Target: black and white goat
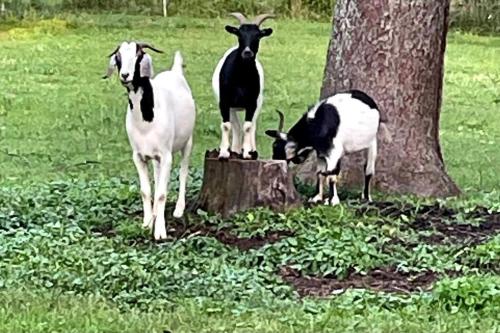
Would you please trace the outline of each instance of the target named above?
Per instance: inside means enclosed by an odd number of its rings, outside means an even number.
[[[385,140],[391,141],[386,125],[380,120],[380,111],[373,99],[363,92],[356,90],[351,90],[346,92],[336,94],[319,102],[307,111],[294,126],[286,133],[282,132],[284,120],[283,114],[278,111],[280,117],[279,130],[267,130],[266,134],[274,138],[273,149],[273,159],[287,160],[297,164],[304,162],[312,150],[316,151],[318,158],[318,194],[309,201],[315,203],[323,201],[323,189],[326,181],[329,185],[329,197],[324,203],[331,206],[340,203],[336,188],[337,176],[339,175],[341,158],[347,153],[351,153],[367,149],[367,161],[365,167],[365,182],[362,198],[371,202],[370,191],[370,182],[375,172],[375,165],[377,154],[377,134],[380,128],[383,132]]]
[[[121,82],[128,92],[128,104],[126,118],[126,129],[133,152],[132,157],[138,172],[144,211],[144,227],[153,228],[154,238],[158,240],[166,238],[166,232],[164,212],[167,194],[167,188],[171,170],[173,153],[180,151],[182,158],[180,165],[179,180],[180,184],[178,198],[173,215],[180,218],[183,214],[185,207],[185,196],[189,162],[192,146],[192,137],[195,121],[195,105],[190,88],[183,74],[183,60],[180,53],[176,52],[171,70],[160,73],[153,79],[152,59],[145,51],[145,49],[162,52],[147,44],[132,42],[123,42],[110,56],[110,60],[106,78],[111,76],[115,68],[118,69]],[[153,161],[154,175],[154,198],[152,206],[152,196],[148,172],[148,163],[151,159]]]
[[[262,66],[256,57],[259,49],[260,39],[271,35],[272,29],[260,29],[259,26],[267,19],[274,15],[266,14],[259,15],[250,23],[242,13],[230,13],[240,21],[240,27],[226,26],[226,31],[238,37],[238,45],[227,50],[216,66],[212,79],[212,85],[220,110],[222,118],[221,130],[222,136],[219,155],[219,159],[227,159],[230,155],[229,133],[232,129],[232,136],[231,151],[239,154],[243,148],[243,159],[257,158],[256,144],[255,140],[256,122],[262,106],[263,100],[264,74]],[[243,143],[241,146],[241,125],[236,111],[245,111],[245,120],[243,126]]]

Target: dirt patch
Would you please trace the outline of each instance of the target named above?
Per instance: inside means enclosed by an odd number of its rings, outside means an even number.
[[[197,235],[213,237],[215,238],[223,244],[236,247],[240,250],[245,251],[259,248],[267,244],[271,244],[279,241],[282,239],[293,235],[293,232],[289,231],[278,231],[267,233],[262,236],[257,236],[246,238],[239,237],[233,234],[230,229],[224,228],[217,231],[216,227],[203,225],[202,224],[189,226],[181,223],[169,225],[168,229],[168,233],[176,239],[189,238]]]
[[[347,278],[343,279],[331,278],[324,278],[309,276],[302,276],[298,271],[287,266],[280,268],[280,275],[284,280],[292,285],[302,297],[308,296],[323,297],[343,293],[346,289],[353,288],[360,288],[386,292],[409,293],[420,290],[428,290],[437,279],[439,274],[431,271],[427,271],[417,274],[410,274],[399,272],[394,268],[385,268],[375,269],[369,272],[365,275],[358,273],[349,274]]]
[[[460,212],[454,210],[437,204],[417,207],[407,204],[400,204],[389,202],[375,202],[357,209],[359,214],[370,214],[373,210],[385,218],[397,218],[403,215],[407,216],[413,222],[402,225],[401,229],[404,230],[412,229],[418,232],[423,231],[433,231],[433,234],[426,236],[420,236],[420,240],[428,244],[454,244],[459,243],[469,245],[475,245],[483,242],[495,235],[500,231],[500,213],[490,213],[485,207],[479,207],[475,210],[464,214],[467,219],[483,220],[479,224],[475,225],[471,224],[466,224],[457,221],[457,216]],[[397,239],[393,241],[398,243]]]
[[[167,234],[170,240],[176,240],[198,236],[206,236],[215,238],[223,244],[236,247],[243,251],[259,248],[267,244],[271,244],[293,235],[293,232],[288,230],[268,232],[262,236],[247,237],[239,237],[232,233],[229,228],[225,228],[218,230],[215,226],[205,225],[200,221],[187,225],[185,220],[176,220],[167,222]],[[94,235],[105,237],[115,237],[117,232],[112,223],[104,223],[104,224],[92,226],[90,230]],[[155,242],[150,238],[144,237],[144,235],[138,235],[135,237],[127,237],[125,241],[129,245],[134,246],[152,244]]]
[[[475,245],[483,242],[495,235],[500,231],[500,213],[490,213],[484,208],[479,208],[465,215],[467,219],[479,219],[483,220],[477,225],[460,223],[455,220],[458,213],[452,210],[430,206],[418,211],[417,215],[413,223],[407,226],[417,231],[433,230],[435,234],[428,236],[422,236],[421,240],[431,244],[458,243],[469,245]]]

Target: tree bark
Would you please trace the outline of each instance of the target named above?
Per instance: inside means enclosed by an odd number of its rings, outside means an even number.
[[[397,193],[408,193],[423,196],[450,196],[459,194],[459,189],[446,173],[439,141],[439,122],[444,70],[444,59],[450,0],[339,0],[336,4],[332,38],[330,42],[321,95],[321,99],[347,89],[358,89],[364,91],[374,98],[381,110],[382,118],[386,120],[392,136],[392,143],[385,143],[379,140],[379,151],[374,181],[379,190]],[[358,153],[342,158],[342,182],[348,185],[361,185],[365,153]],[[298,172],[303,178],[311,177],[306,166]]]
[[[293,183],[293,175],[289,171],[285,161],[266,160],[245,160],[232,158],[227,161],[218,161],[218,151],[207,151],[205,157],[203,184],[197,201],[194,208],[199,208],[209,212],[219,214],[224,217],[228,217],[238,212],[257,207],[268,207],[275,211],[285,211],[302,205],[302,201]]]

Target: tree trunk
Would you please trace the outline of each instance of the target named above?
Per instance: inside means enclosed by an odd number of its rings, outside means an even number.
[[[194,208],[200,208],[206,211],[219,214],[226,217],[238,212],[257,207],[268,207],[276,211],[284,211],[301,205],[302,201],[293,183],[293,177],[285,161],[228,159],[228,161],[218,161],[218,151],[207,151],[205,157],[203,185]]]
[[[321,94],[322,98],[346,89],[358,89],[364,91],[374,98],[381,110],[382,118],[387,120],[392,137],[392,143],[385,143],[380,140],[374,185],[381,190],[396,193],[409,193],[424,196],[449,196],[459,194],[459,189],[446,173],[439,142],[439,122],[444,70],[444,58],[450,0],[339,0],[336,6],[333,33],[330,43]],[[348,185],[360,185],[365,157],[363,152],[342,158],[342,182]],[[307,165],[298,172],[308,177]]]

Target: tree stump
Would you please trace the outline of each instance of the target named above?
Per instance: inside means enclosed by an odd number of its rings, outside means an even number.
[[[269,160],[245,160],[232,157],[224,162],[218,159],[218,151],[206,151],[205,157],[203,185],[194,208],[202,209],[208,212],[219,214],[224,217],[228,217],[238,212],[257,207],[268,207],[275,211],[283,212],[289,209],[301,206],[302,200],[293,183],[293,175],[289,170],[285,161]]]

